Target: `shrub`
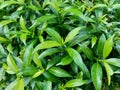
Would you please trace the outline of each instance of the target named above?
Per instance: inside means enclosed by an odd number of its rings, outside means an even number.
[[[120,31],[119,27],[120,23],[120,0],[1,0],[0,3],[0,57],[0,90],[62,90],[108,90],[114,90],[119,88],[120,78],[119,74],[120,72]]]

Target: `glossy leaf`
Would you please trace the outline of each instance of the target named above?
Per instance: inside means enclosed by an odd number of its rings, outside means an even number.
[[[103,58],[109,57],[107,56],[111,53],[113,44],[113,36],[109,38],[108,38],[105,43],[104,45],[103,52]]]
[[[22,16],[20,18],[19,24],[20,23],[21,28],[25,31],[28,31],[25,25],[25,22]]]
[[[111,58],[107,59],[104,61],[111,65],[118,67],[120,67],[120,59],[116,58]]]
[[[43,69],[41,70],[40,70],[33,75],[32,78],[35,78],[44,73],[44,69]]]
[[[62,39],[58,32],[51,28],[47,28],[45,31],[52,37],[59,43],[62,45]]]
[[[72,87],[76,87],[81,86],[87,83],[87,81],[79,79],[75,79],[68,81],[65,85],[65,87],[69,87],[68,88]]]
[[[16,73],[18,72],[18,68],[14,60],[10,54],[8,54],[7,59],[7,63],[9,67],[9,69],[10,67],[12,71]]]
[[[98,50],[98,56],[101,57],[103,56],[103,52],[104,44],[106,40],[105,35],[103,33],[100,37],[99,41],[98,42],[98,48],[97,46]]]
[[[111,77],[113,74],[113,70],[112,69],[109,65],[109,63],[108,65],[105,61],[104,64],[106,70],[108,81],[108,85],[110,85],[111,81]]]
[[[39,44],[35,47],[34,52],[35,52],[41,49],[45,49],[55,47],[60,46],[60,44],[58,42],[54,41],[46,41],[44,42]]]
[[[74,39],[74,37],[78,34],[80,30],[84,28],[85,27],[78,27],[74,29],[70,32],[68,34],[65,39],[65,43],[73,39]]]
[[[95,63],[95,65],[94,63],[91,70],[91,74],[92,80],[96,90],[101,90],[102,88],[102,79],[103,73],[102,72],[102,68],[99,63]]]
[[[71,75],[64,70],[58,67],[51,67],[49,70],[50,73],[58,77],[71,77]]]
[[[89,60],[93,61],[94,57],[93,55],[94,55],[91,49],[84,45],[81,45],[82,50]]]
[[[67,51],[70,56],[79,67],[89,79],[90,76],[89,71],[88,70],[82,59],[81,55],[74,49],[72,48],[67,48]]]

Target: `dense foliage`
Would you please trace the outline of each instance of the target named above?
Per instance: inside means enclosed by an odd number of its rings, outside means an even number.
[[[0,0],[0,90],[119,90],[120,77],[119,72],[120,74],[120,4],[120,0]]]

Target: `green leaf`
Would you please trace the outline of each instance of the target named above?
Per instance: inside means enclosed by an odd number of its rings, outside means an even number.
[[[15,62],[10,54],[8,54],[7,58],[7,62],[9,69],[10,67],[12,71],[16,73],[18,72],[18,68]]]
[[[22,16],[20,18],[19,24],[20,23],[21,28],[25,31],[28,31],[25,25],[25,22]]]
[[[50,81],[46,81],[44,84],[44,88],[43,86],[44,89],[42,90],[52,90],[52,82]]]
[[[31,29],[35,27],[41,23],[45,22],[52,19],[56,17],[57,16],[49,14],[47,15],[42,16],[38,18],[37,18],[30,28]]]
[[[4,38],[5,37],[0,37],[0,43],[8,42],[8,39]]]
[[[62,39],[58,32],[51,28],[47,28],[45,31],[52,37],[54,38],[52,39],[55,39],[58,43],[62,45]]]
[[[11,44],[8,44],[7,49],[9,52],[9,53],[13,54],[13,49]]]
[[[37,52],[36,51],[33,55],[33,60],[34,62],[37,66],[42,67],[42,65],[41,60],[40,60]]]
[[[26,44],[27,34],[22,34],[20,35],[20,39],[24,44],[25,46]]]
[[[0,5],[0,9],[2,9],[10,5],[15,4],[21,4],[19,2],[15,1],[5,1]]]
[[[105,62],[107,62],[107,63],[117,67],[120,67],[120,59],[116,58],[109,58],[111,59],[106,59]]]
[[[33,43],[32,43],[26,47],[25,52],[23,56],[23,61],[25,66],[30,66],[31,65],[32,55],[33,47]]]
[[[91,70],[91,74],[92,80],[96,90],[101,90],[102,88],[102,77],[103,75],[101,65],[98,64],[100,63],[96,63],[94,64],[93,65]]]
[[[93,61],[94,57],[94,55],[91,49],[84,45],[80,45],[82,49],[82,50],[89,60]]]
[[[115,9],[120,9],[120,4],[116,4],[112,5],[112,8]]]
[[[98,52],[98,56],[101,57],[103,56],[103,52],[104,44],[106,40],[105,36],[106,35],[102,34],[98,42],[98,48],[97,46]]]
[[[24,76],[33,76],[37,71],[38,73],[38,71],[37,67],[33,66],[26,66],[28,67],[24,67],[21,69],[21,73],[22,72]]]
[[[68,88],[81,86],[88,83],[88,81],[86,80],[76,79],[74,79],[69,81],[65,84],[65,88],[66,87]]]
[[[92,49],[93,48],[97,41],[97,37],[95,36],[91,38],[93,39],[91,41],[92,45]]]
[[[107,8],[107,5],[105,4],[99,4],[95,5],[92,9],[93,10],[97,8]]]
[[[59,78],[53,75],[47,71],[46,70],[43,74],[43,75],[46,79],[51,81],[54,82],[59,82],[60,81]]]
[[[48,71],[52,74],[58,77],[71,77],[71,75],[64,70],[58,67],[51,67]]]
[[[103,57],[105,60],[106,56],[107,58],[110,53],[111,53],[113,44],[113,38],[115,36],[113,36],[109,38],[108,38],[105,43],[104,45],[103,52]]]
[[[48,49],[42,52],[39,56],[39,58],[43,58],[47,56],[50,56],[58,52],[59,52],[61,51],[57,48],[52,48]]]
[[[78,34],[80,30],[84,28],[85,27],[78,27],[69,32],[65,39],[65,43],[73,39],[74,39],[74,37]]]
[[[0,22],[0,27],[4,27],[3,26],[16,21],[11,20],[3,20],[1,21]]]
[[[55,47],[60,46],[60,44],[58,42],[54,41],[46,41],[44,42],[43,42],[37,45],[34,50],[33,52],[35,52],[41,49],[45,49]]]
[[[55,65],[60,62],[61,58],[62,57],[57,56],[55,57],[48,62],[46,69],[47,70],[51,67]]]
[[[44,69],[40,70],[33,75],[32,78],[35,78],[39,76],[44,73]]]
[[[110,85],[111,81],[111,76],[113,75],[113,71],[111,67],[109,66],[110,65],[105,62],[103,62],[106,70],[108,81],[108,85]]]
[[[4,78],[5,72],[4,68],[0,68],[0,83]]]
[[[74,60],[69,56],[68,55],[66,56],[60,60],[62,61],[56,65],[68,65],[69,64]]]
[[[14,88],[14,90],[17,90],[15,89],[20,90],[24,90],[24,79],[22,78],[18,80],[17,84]]]
[[[75,49],[71,48],[67,48],[67,51],[70,56],[79,67],[89,79],[90,75],[90,74],[86,66],[83,61],[81,56]]]

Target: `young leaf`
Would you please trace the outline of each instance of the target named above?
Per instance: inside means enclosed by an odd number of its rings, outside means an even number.
[[[44,73],[44,69],[43,69],[41,70],[40,70],[33,75],[32,78],[35,78]]]
[[[3,26],[8,24],[14,22],[13,20],[2,20],[0,23],[0,27],[4,27]]]
[[[48,71],[52,74],[58,77],[71,77],[71,75],[64,70],[58,67],[51,67]]]
[[[97,41],[97,37],[95,36],[91,38],[93,39],[91,41],[92,45],[92,49],[93,48]]]
[[[110,65],[105,62],[103,62],[106,70],[108,81],[108,85],[110,85],[111,79],[112,74],[113,76],[113,72],[112,68],[109,66]]]
[[[42,90],[52,90],[52,82],[50,81],[46,81],[44,84],[44,88],[43,86],[44,89]]]
[[[33,52],[35,52],[41,49],[45,49],[54,47],[59,46],[61,45],[57,42],[55,41],[46,41],[44,42],[43,42],[37,45],[34,50]]]
[[[33,55],[33,60],[34,62],[37,66],[42,67],[42,65],[41,60],[40,60],[37,52],[36,51]]]
[[[65,39],[65,43],[73,39],[74,39],[74,37],[78,34],[80,30],[84,28],[85,27],[78,27],[74,29],[70,32],[68,34]]]
[[[26,44],[27,34],[22,34],[20,35],[20,39],[24,44],[25,46]]]
[[[120,59],[116,58],[109,58],[111,59],[106,59],[105,62],[107,62],[107,63],[117,67],[120,67]]]
[[[91,49],[84,45],[81,45],[82,50],[89,60],[93,61],[94,57],[93,55],[94,55]]]
[[[106,56],[107,58],[110,53],[111,53],[113,44],[113,38],[115,36],[113,36],[109,38],[108,38],[105,43],[104,45],[103,52],[103,57],[105,60]]]
[[[91,71],[92,80],[96,90],[101,90],[102,86],[102,77],[103,75],[101,65],[98,64],[100,63],[97,63],[93,64]]]
[[[12,45],[10,44],[8,44],[7,49],[9,52],[9,53],[13,54],[13,52]]]
[[[62,39],[58,32],[51,28],[47,28],[45,31],[52,37],[59,43],[62,45]]]
[[[18,68],[11,55],[9,54],[8,54],[7,58],[7,62],[9,69],[10,67],[12,71],[16,73],[18,72]]]
[[[20,18],[19,24],[20,23],[21,28],[25,31],[28,31],[25,25],[25,22],[22,16]]]
[[[87,83],[87,81],[85,80],[78,79],[74,79],[69,81],[65,84],[65,87],[71,88],[72,87],[76,87],[81,86]]]
[[[56,65],[68,65],[69,64],[74,60],[69,56],[68,55],[66,56],[60,60],[62,61]]]
[[[98,42],[98,48],[97,46],[98,52],[98,56],[101,57],[103,56],[103,52],[104,44],[106,40],[105,36],[106,35],[102,34]]]
[[[84,64],[81,56],[75,49],[71,48],[67,48],[67,51],[70,56],[79,67],[89,79],[90,75],[90,74],[85,64]]]
[[[8,42],[8,39],[4,38],[5,37],[0,37],[0,43]]]
[[[14,88],[14,90],[16,89],[19,90],[24,90],[24,79],[22,78],[18,80],[17,84]]]

